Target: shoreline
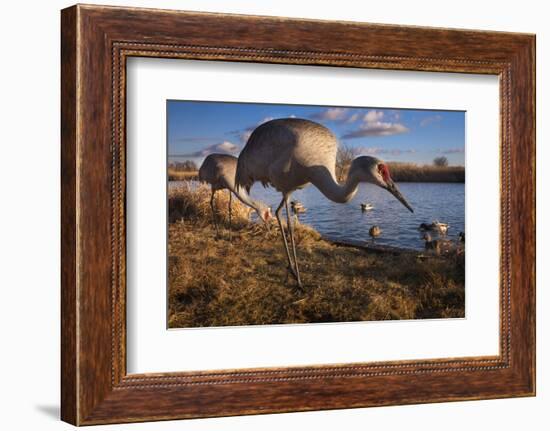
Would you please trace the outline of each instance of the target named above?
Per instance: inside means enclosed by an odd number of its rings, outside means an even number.
[[[374,244],[366,241],[342,239],[329,235],[324,235],[319,233],[322,239],[337,246],[346,247],[351,247],[366,251],[367,252],[378,254],[384,254],[401,255],[406,254],[419,256],[417,255],[425,254],[420,250],[403,247],[390,246],[381,244]],[[311,228],[317,232],[318,232],[315,228]]]

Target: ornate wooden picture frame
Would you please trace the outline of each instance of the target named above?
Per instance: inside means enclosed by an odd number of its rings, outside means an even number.
[[[78,5],[62,11],[61,45],[62,193],[62,374],[61,416],[64,421],[77,425],[329,409],[525,396],[535,395],[535,39],[534,35],[340,22]],[[126,365],[125,190],[126,60],[132,56],[303,65],[326,65],[358,68],[469,73],[498,75],[500,84],[501,213],[500,226],[500,354],[495,356],[218,371],[127,374]]]

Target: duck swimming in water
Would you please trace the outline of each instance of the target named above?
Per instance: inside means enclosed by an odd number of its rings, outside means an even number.
[[[373,225],[369,230],[369,234],[371,237],[374,242],[374,240],[375,238],[381,235],[382,231],[378,225]]]
[[[436,220],[429,224],[425,223],[421,223],[419,227],[419,230],[426,231],[434,231],[438,232],[443,235],[447,233],[449,226],[449,224],[440,222]]]
[[[307,210],[303,205],[301,202],[293,200],[293,201],[290,202],[292,211],[296,214],[303,213],[307,211]]]

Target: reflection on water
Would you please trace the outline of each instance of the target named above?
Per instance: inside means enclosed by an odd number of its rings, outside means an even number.
[[[292,193],[292,199],[299,201],[307,208],[306,212],[299,215],[300,221],[313,227],[322,234],[344,240],[360,240],[371,241],[367,231],[374,224],[379,225],[383,234],[375,240],[377,244],[418,249],[423,249],[424,245],[418,228],[421,223],[430,223],[435,219],[450,225],[447,238],[455,239],[459,231],[465,231],[465,184],[447,183],[399,183],[399,188],[414,210],[412,214],[387,191],[369,184],[361,184],[356,197],[346,204],[337,204],[327,199],[313,185]],[[272,188],[264,188],[258,183],[252,187],[251,194],[255,199],[263,201],[275,210],[281,199],[281,194]],[[374,208],[366,212],[361,212],[360,203],[371,203]]]

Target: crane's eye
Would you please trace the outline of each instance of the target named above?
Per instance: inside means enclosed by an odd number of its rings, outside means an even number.
[[[379,174],[380,174],[385,182],[387,182],[391,179],[389,169],[385,164],[382,163],[378,165],[378,170]]]

